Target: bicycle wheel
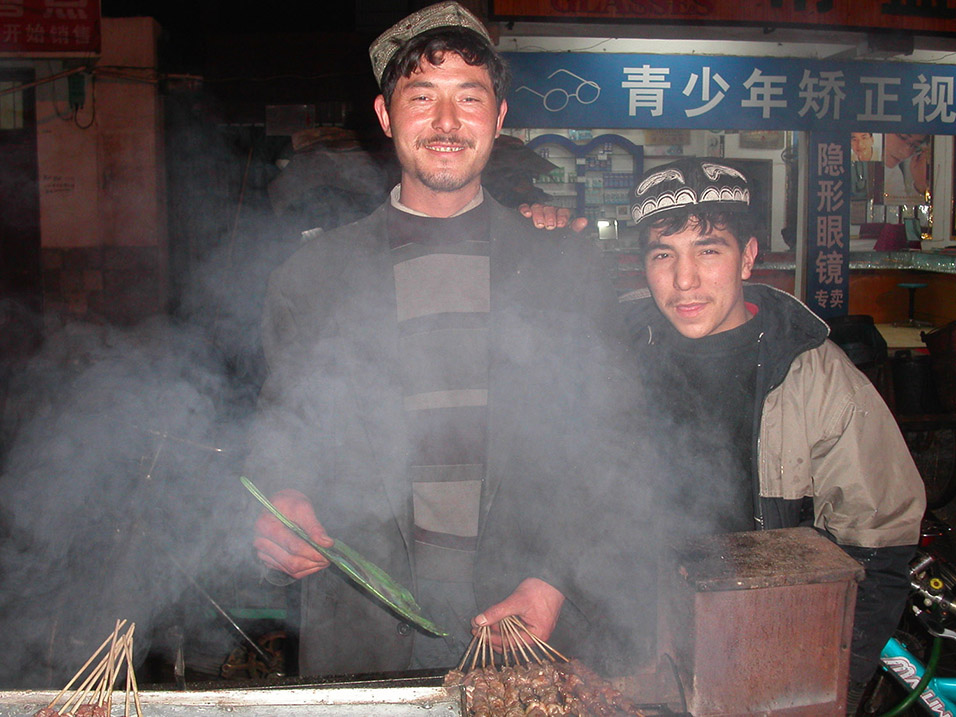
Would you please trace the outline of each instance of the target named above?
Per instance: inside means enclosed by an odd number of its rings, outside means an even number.
[[[904,432],[904,437],[925,485],[927,504],[928,509],[940,509],[956,497],[956,430],[948,428],[930,430],[908,430]]]

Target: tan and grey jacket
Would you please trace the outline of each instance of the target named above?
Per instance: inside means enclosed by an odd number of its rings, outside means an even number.
[[[918,540],[926,501],[923,483],[894,418],[875,387],[828,336],[828,326],[793,296],[768,286],[753,284],[744,287],[746,301],[758,307],[764,329],[758,339],[756,388],[753,402],[752,463],[757,483],[754,523],[756,529],[785,528],[811,524],[865,566],[866,576],[858,590],[850,679],[864,682],[875,667],[881,649],[898,622],[909,589],[908,564]],[[647,293],[634,292],[625,303],[640,371],[649,385],[674,356],[668,354],[668,332],[674,332]],[[691,490],[707,491],[706,482]]]
[[[784,380],[764,397],[757,451],[760,496],[769,499],[797,500],[807,497],[813,500],[813,524],[842,545],[876,548],[917,544],[925,502],[923,484],[895,420],[875,387],[850,361],[840,348],[828,340],[799,354],[790,365]]]

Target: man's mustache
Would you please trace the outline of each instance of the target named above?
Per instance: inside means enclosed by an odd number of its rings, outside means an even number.
[[[683,298],[673,299],[666,302],[665,306],[672,308],[681,305],[708,303],[710,298],[706,297],[695,297],[691,298],[687,297],[681,297]]]
[[[448,135],[437,135],[418,140],[416,146],[419,148],[432,144],[447,144],[464,146],[470,149],[474,149],[475,145],[475,141],[455,134]]]

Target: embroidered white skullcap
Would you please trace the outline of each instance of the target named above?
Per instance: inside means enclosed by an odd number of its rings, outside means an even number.
[[[728,163],[710,158],[684,158],[650,170],[642,176],[632,194],[631,216],[638,225],[661,218],[676,210],[718,211],[742,213],[750,211],[751,191],[749,181],[742,171]]]

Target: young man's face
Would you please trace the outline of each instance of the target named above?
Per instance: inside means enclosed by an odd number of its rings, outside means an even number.
[[[851,133],[851,149],[856,159],[860,161],[870,161],[873,153],[873,138],[871,133],[854,133]]]
[[[432,65],[423,59],[420,68],[409,77],[399,79],[388,107],[381,95],[375,100],[375,109],[385,134],[393,139],[402,169],[402,201],[411,208],[433,214],[436,202],[448,207],[462,198],[462,206],[474,197],[480,185],[481,174],[489,158],[495,139],[499,134],[507,108],[504,101],[498,105],[489,73],[485,67],[468,65],[458,54],[447,53],[439,65]]]
[[[677,233],[664,237],[660,228],[651,228],[645,256],[646,276],[649,288],[658,307],[681,334],[689,338],[702,338],[738,327],[751,318],[743,298],[743,281],[749,278],[757,253],[757,240],[751,236],[742,252],[737,240],[728,230],[711,227],[707,233],[701,233],[698,220],[692,216],[686,227]]]

